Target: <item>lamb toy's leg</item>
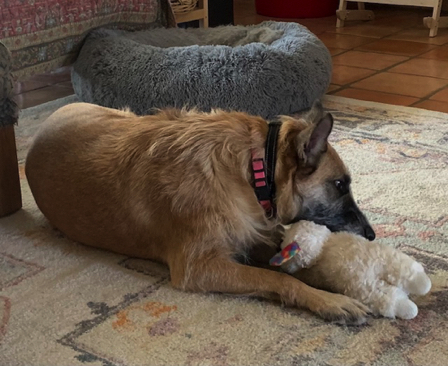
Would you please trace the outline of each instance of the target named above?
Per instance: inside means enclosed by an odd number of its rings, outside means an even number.
[[[390,253],[386,253],[387,255],[384,262],[383,269],[383,274],[381,279],[392,285],[400,288],[407,294],[420,295],[424,295],[428,293],[431,288],[431,282],[429,278],[426,274],[422,265],[409,256],[401,252],[388,247]]]
[[[429,278],[426,274],[421,264],[417,262],[414,262],[411,269],[413,273],[411,277],[403,279],[403,288],[407,293],[417,295],[425,295],[430,291],[431,287],[431,282]]]
[[[418,314],[418,307],[408,298],[408,294],[421,295],[428,293],[431,287],[431,282],[429,278],[426,274],[422,265],[409,256],[401,252],[390,247],[386,247],[387,249],[383,252],[385,255],[381,272],[379,275],[379,279],[374,285],[373,291],[369,295],[368,303],[369,301],[372,310],[376,310],[382,315],[386,317],[396,317],[404,319],[412,319]]]
[[[369,293],[368,298],[363,301],[372,311],[376,315],[380,315],[391,318],[412,319],[418,314],[418,306],[410,300],[405,292],[399,288],[380,280],[376,282],[372,289]]]

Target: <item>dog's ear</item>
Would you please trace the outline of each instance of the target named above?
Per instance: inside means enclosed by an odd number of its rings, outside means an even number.
[[[320,100],[315,100],[313,104],[309,110],[304,113],[301,117],[303,119],[309,123],[317,124],[324,116],[325,112]]]
[[[311,125],[303,131],[297,136],[297,146],[300,164],[305,167],[309,168],[313,171],[317,166],[322,155],[327,150],[328,138],[332,130],[333,124],[333,118],[331,114],[328,113],[323,115],[317,123]]]

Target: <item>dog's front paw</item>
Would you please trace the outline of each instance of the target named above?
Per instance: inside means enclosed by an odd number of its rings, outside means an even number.
[[[353,325],[360,325],[366,323],[368,314],[370,314],[369,308],[360,302],[354,299],[340,294],[336,294],[322,291],[320,302],[319,299],[316,304],[311,304],[310,310],[316,313],[323,318],[330,321],[338,324]]]

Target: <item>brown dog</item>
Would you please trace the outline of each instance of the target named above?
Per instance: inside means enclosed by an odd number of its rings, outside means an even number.
[[[210,114],[193,111],[163,111],[155,115],[139,117],[128,111],[120,111],[83,103],[77,103],[63,107],[50,116],[37,137],[27,156],[26,175],[38,206],[51,223],[70,238],[85,244],[133,256],[161,261],[169,265],[172,285],[183,290],[220,292],[274,297],[289,305],[306,308],[329,320],[362,322],[367,310],[362,304],[345,296],[315,289],[286,274],[236,263],[235,256],[247,253],[257,243],[271,243],[271,232],[276,225],[290,223],[299,219],[313,220],[334,230],[349,230],[373,239],[374,232],[354,202],[349,186],[350,181],[347,169],[335,151],[326,141],[334,123],[330,114],[324,115],[318,103],[302,120],[283,116],[276,147],[276,217],[269,220],[254,194],[252,164],[253,157],[263,157],[268,129],[266,120],[243,113],[216,111]]]

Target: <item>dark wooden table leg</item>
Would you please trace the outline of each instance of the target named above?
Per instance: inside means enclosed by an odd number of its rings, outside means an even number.
[[[19,210],[22,206],[22,200],[20,182],[18,164],[15,137],[14,128],[13,124],[5,127],[0,127],[0,217],[2,217],[13,213]]]

